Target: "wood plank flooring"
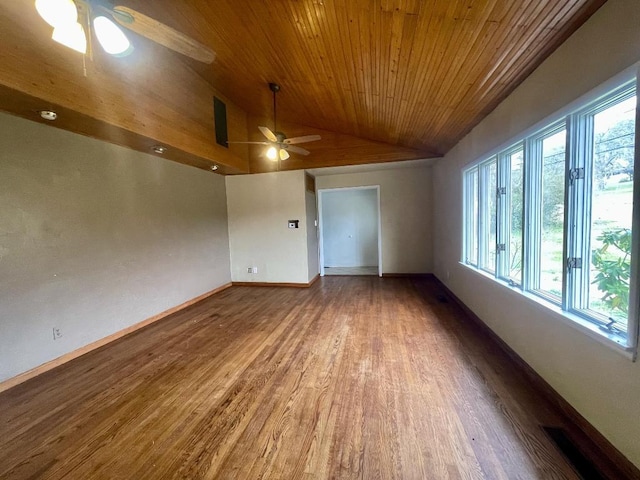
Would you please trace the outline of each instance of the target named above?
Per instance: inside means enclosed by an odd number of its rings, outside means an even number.
[[[162,321],[0,394],[0,478],[5,479],[201,479],[574,479],[578,477],[541,430],[540,424],[561,425],[561,420],[518,376],[500,351],[479,337],[455,304],[437,301],[438,285],[433,279],[383,279],[375,277],[325,277],[307,289],[232,287]]]

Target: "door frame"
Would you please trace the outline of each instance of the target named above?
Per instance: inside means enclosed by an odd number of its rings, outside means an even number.
[[[380,190],[380,185],[374,185],[370,186],[346,187],[319,189],[317,190],[318,208],[318,237],[320,268],[320,276],[325,276],[324,257],[323,230],[322,214],[323,210],[323,193],[337,191],[360,190],[376,190],[376,196],[377,221],[378,233],[378,276],[382,278],[382,240],[381,217]]]

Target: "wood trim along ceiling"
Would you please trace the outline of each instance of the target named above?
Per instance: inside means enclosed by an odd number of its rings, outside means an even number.
[[[215,51],[215,61],[210,65],[186,58],[135,34],[128,34],[136,50],[127,58],[113,58],[94,47],[92,59],[87,58],[84,76],[83,56],[51,41],[51,29],[36,13],[32,0],[0,2],[0,110],[36,120],[37,110],[54,107],[62,112],[58,127],[149,153],[149,145],[161,144],[169,148],[165,158],[201,168],[220,165],[218,173],[231,174],[396,161],[441,157],[480,121],[607,0],[523,1],[497,0],[352,0],[283,0],[276,2],[233,0],[177,2],[170,0],[125,0],[121,3],[184,33]],[[275,81],[283,87],[278,95],[279,129],[292,136],[322,132],[323,140],[309,144],[309,157],[295,155],[278,166],[263,161],[262,150],[237,143],[226,148],[215,143],[212,102],[214,94],[226,103],[229,140],[243,141],[256,139],[258,124],[272,125],[272,97],[266,83]]]

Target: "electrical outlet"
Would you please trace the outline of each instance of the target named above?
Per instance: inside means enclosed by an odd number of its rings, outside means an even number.
[[[53,327],[53,340],[60,339],[62,336],[61,330],[58,328]]]
[[[258,268],[256,267],[248,267],[247,269],[247,273],[253,274],[257,274],[258,272]]]

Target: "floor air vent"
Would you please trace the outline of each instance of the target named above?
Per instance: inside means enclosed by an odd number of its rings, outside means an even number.
[[[590,460],[583,455],[568,436],[563,428],[543,426],[542,427],[545,432],[563,454],[583,480],[605,480],[605,479]]]

